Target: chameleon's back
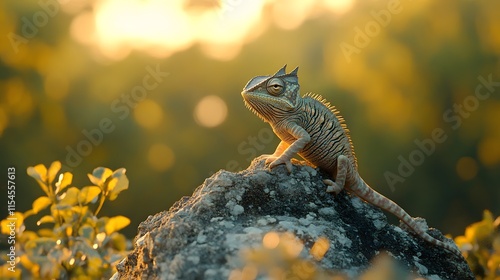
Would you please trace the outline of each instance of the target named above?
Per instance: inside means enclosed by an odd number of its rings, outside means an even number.
[[[336,170],[338,155],[344,155],[349,159],[353,167],[357,169],[357,163],[352,144],[350,139],[349,132],[344,123],[343,119],[335,108],[332,106],[319,95],[306,94],[301,100],[298,112],[301,116],[297,119],[299,126],[303,127],[309,134],[311,138],[310,142],[303,148],[299,155],[314,165],[327,171]]]

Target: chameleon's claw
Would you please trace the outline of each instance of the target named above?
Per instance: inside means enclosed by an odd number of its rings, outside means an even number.
[[[278,157],[274,155],[261,155],[267,160],[263,163],[267,166],[268,166],[272,163],[277,159],[278,159]]]
[[[340,193],[340,191],[344,188],[340,186],[333,181],[328,179],[326,179],[322,181],[327,185],[327,190],[325,191],[332,193],[332,192],[336,194]]]
[[[280,157],[272,155],[264,155],[267,157],[265,163],[268,167],[269,165],[269,169],[272,169],[281,164],[285,164],[288,173],[291,173],[292,171],[292,164],[290,160],[284,160]]]
[[[277,159],[278,159],[278,157],[273,155],[267,154],[266,155],[262,155],[265,159],[265,165],[268,166]]]
[[[281,159],[282,158],[279,158],[275,160],[269,165],[270,170],[277,166],[281,164],[285,164],[286,168],[289,174],[290,173],[292,172],[292,162],[291,164],[290,160],[286,161]]]

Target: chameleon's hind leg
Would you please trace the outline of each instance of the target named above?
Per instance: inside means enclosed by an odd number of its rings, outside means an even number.
[[[339,155],[337,159],[337,172],[335,180],[335,182],[329,179],[326,179],[322,181],[328,186],[326,191],[328,192],[332,192],[336,194],[337,194],[344,188],[348,171],[349,167],[349,161],[347,157],[343,155]]]

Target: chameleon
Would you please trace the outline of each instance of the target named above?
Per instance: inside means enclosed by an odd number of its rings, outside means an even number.
[[[344,119],[336,108],[318,94],[307,93],[302,97],[299,92],[300,86],[298,80],[298,67],[286,74],[286,64],[272,76],[256,76],[249,81],[241,92],[246,107],[271,126],[274,132],[281,140],[277,147],[272,155],[264,155],[265,163],[270,169],[280,165],[284,164],[288,172],[292,173],[292,166],[291,159],[297,154],[310,164],[331,175],[334,180],[324,179],[327,192],[337,194],[345,188],[363,200],[387,211],[397,217],[421,238],[427,242],[461,257],[460,251],[455,247],[431,236],[426,232],[427,228],[409,215],[402,207],[373,189],[362,179],[358,172],[358,165],[350,135]]]

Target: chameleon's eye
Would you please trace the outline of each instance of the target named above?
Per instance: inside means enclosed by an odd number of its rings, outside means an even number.
[[[274,79],[270,79],[267,84],[267,91],[271,94],[276,96],[282,93],[284,88],[284,84],[282,80],[278,78],[272,78]]]

